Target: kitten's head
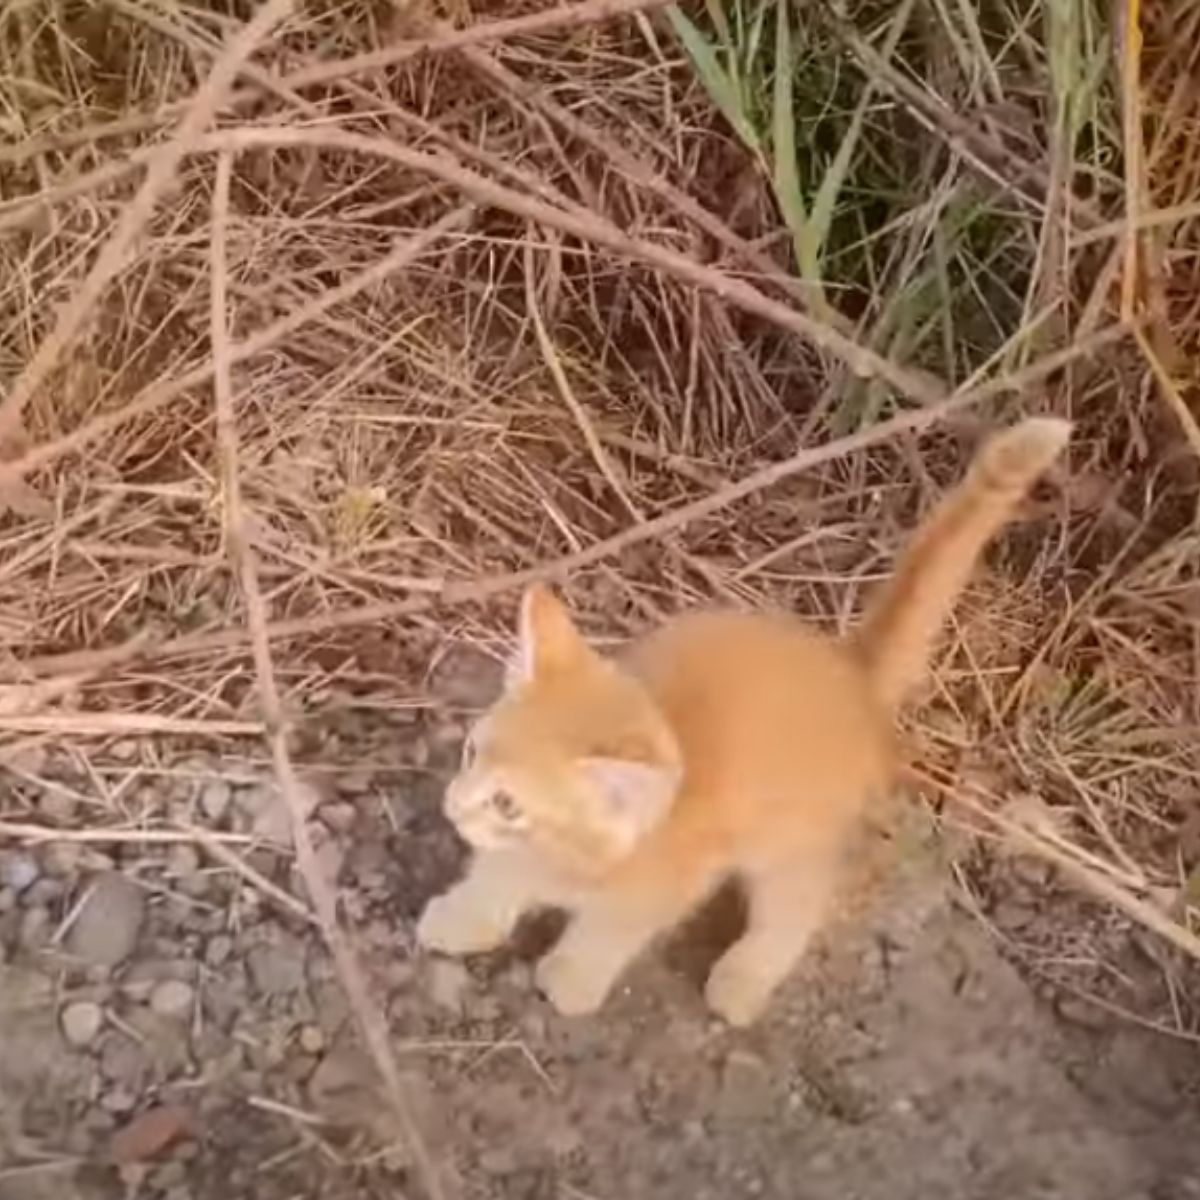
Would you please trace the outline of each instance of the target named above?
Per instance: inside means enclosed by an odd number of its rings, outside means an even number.
[[[598,874],[624,857],[667,813],[682,774],[677,740],[651,697],[635,679],[595,652],[583,639],[561,602],[546,588],[535,585],[522,599],[518,653],[500,700],[475,724],[464,746],[462,767],[447,789],[444,811],[466,841],[480,850],[528,846],[570,874]]]

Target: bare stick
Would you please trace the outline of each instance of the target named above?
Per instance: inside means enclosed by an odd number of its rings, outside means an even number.
[[[482,601],[540,580],[560,579],[647,540],[655,539],[825,462],[877,445],[901,434],[922,432],[956,411],[1008,392],[1025,390],[1079,358],[1088,357],[1129,336],[1126,327],[1115,323],[1084,340],[1037,360],[1021,370],[955,393],[937,405],[901,414],[863,430],[815,447],[801,449],[789,458],[763,468],[708,495],[624,531],[573,554],[518,571],[447,584],[437,590],[347,610],[270,623],[266,635],[273,639],[293,638],[403,618],[441,604],[458,604]],[[176,656],[234,650],[244,647],[247,635],[237,628],[186,634],[154,644],[132,641],[102,650],[85,650],[32,658],[19,664],[20,678],[72,671],[100,672],[143,658]],[[0,665],[0,681],[11,673]]]
[[[267,610],[258,582],[257,567],[241,503],[238,463],[238,439],[233,398],[231,348],[227,325],[227,284],[226,235],[232,156],[228,151],[218,157],[212,212],[211,315],[214,397],[228,549],[242,588],[261,706],[275,772],[290,815],[298,865],[343,986],[378,1069],[428,1196],[433,1200],[442,1200],[446,1193],[412,1113],[388,1039],[386,1027],[371,999],[356,957],[338,921],[335,896],[325,878],[309,832],[306,809],[288,750],[288,728],[271,658]]]
[[[1131,918],[1160,936],[1194,959],[1200,962],[1200,938],[1147,901],[1053,843],[1029,826],[999,813],[960,788],[942,789],[956,801],[982,817],[1020,848],[1055,865],[1084,890],[1111,904]]]
[[[0,405],[0,443],[13,435],[21,426],[24,408],[77,333],[106,286],[123,267],[140,232],[152,214],[158,198],[172,181],[179,165],[220,106],[240,67],[254,50],[291,11],[294,0],[269,0],[231,40],[191,99],[174,136],[149,161],[145,179],[132,200],[124,208],[116,228],[100,252],[86,278],[60,312],[52,332],[44,338]]]
[[[273,900],[283,908],[318,929],[322,928],[320,920],[301,900],[277,885],[254,867],[225,843],[206,830],[197,829],[193,831],[194,840],[200,843],[211,856],[242,876],[261,894]]]
[[[138,735],[221,736],[261,736],[264,727],[258,722],[193,718],[179,718],[151,713],[123,712],[74,712],[0,714],[0,732],[11,731],[54,734],[60,736],[123,736]]]
[[[253,845],[257,839],[247,834],[218,833],[201,829],[176,830],[172,829],[110,828],[63,829],[31,823],[14,822],[0,820],[0,836],[35,844],[49,842],[112,844],[173,844],[196,841],[214,845]]]
[[[1194,454],[1200,459],[1200,426],[1167,368],[1144,331],[1140,327],[1135,329],[1135,335],[1140,350],[1154,377],[1160,393],[1177,419]]]

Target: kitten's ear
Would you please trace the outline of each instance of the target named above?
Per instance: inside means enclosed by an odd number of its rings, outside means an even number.
[[[580,765],[596,786],[602,802],[601,820],[616,842],[625,850],[631,849],[642,837],[656,827],[666,815],[674,800],[681,778],[681,770],[674,766],[654,765],[623,759],[594,757],[582,760]]]
[[[539,583],[527,589],[522,599],[520,611],[517,659],[510,667],[509,682],[518,682],[577,664],[590,653],[590,649],[576,628],[566,608],[550,589]]]

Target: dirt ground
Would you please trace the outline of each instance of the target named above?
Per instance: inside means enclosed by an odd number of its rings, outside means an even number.
[[[914,821],[897,868],[869,917],[837,929],[788,985],[759,1029],[736,1034],[706,1015],[695,982],[738,916],[728,896],[637,968],[598,1018],[561,1019],[533,991],[528,956],[553,930],[534,928],[515,950],[464,965],[416,954],[411,930],[424,899],[453,876],[461,852],[437,810],[440,783],[455,760],[463,717],[495,684],[474,657],[456,679],[453,664],[433,682],[442,702],[427,711],[347,711],[322,725],[320,758],[360,765],[310,774],[315,825],[400,1052],[426,1141],[463,1196],[507,1200],[734,1200],[1016,1200],[1178,1200],[1200,1196],[1196,1047],[1084,1007],[1068,1021],[999,954],[994,936],[954,903],[946,848]],[[389,1127],[349,1025],[347,1005],[315,930],[190,840],[164,844],[68,843],[0,851],[0,1030],[0,1200],[79,1197],[248,1198],[419,1196],[401,1140]],[[288,839],[266,767],[236,756],[171,758],[149,743],[111,744],[104,771],[90,774],[63,751],[36,752],[3,779],[5,810],[61,817],[104,786],[132,814],[151,811],[260,839],[244,860],[279,885],[302,895],[281,843]],[[1036,911],[1047,894],[1042,877],[1011,875],[1012,887]]]

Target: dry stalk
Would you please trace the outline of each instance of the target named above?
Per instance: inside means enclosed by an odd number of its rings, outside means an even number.
[[[541,313],[537,295],[537,283],[532,246],[527,242],[524,253],[526,306],[532,322],[540,352],[562,400],[570,412],[598,469],[633,520],[641,522],[643,515],[629,494],[618,473],[618,469],[604,449],[589,415],[575,394]]]
[[[136,240],[164,190],[171,184],[179,165],[222,104],[241,67],[257,47],[291,11],[294,0],[268,0],[252,19],[230,39],[225,50],[217,59],[206,79],[190,100],[176,132],[149,161],[143,183],[131,201],[124,208],[116,229],[105,243],[89,273],[61,311],[52,331],[43,339],[0,405],[0,444],[20,430],[25,406],[53,369],[61,354],[73,339],[108,284],[124,266]]]
[[[799,449],[793,456],[763,468],[704,497],[637,524],[580,551],[513,572],[445,584],[442,588],[397,600],[367,604],[348,610],[273,622],[265,626],[265,636],[275,641],[408,617],[441,604],[463,604],[483,601],[534,582],[561,579],[643,542],[658,538],[818,465],[898,437],[928,429],[952,413],[1010,390],[1018,391],[1036,384],[1076,359],[1091,355],[1129,336],[1124,326],[1116,324],[1008,375],[959,392],[930,407],[901,414],[860,431],[816,447]],[[20,663],[21,678],[85,670],[99,672],[143,658],[204,654],[243,647],[248,639],[242,630],[226,628],[183,635],[154,644],[134,640],[109,648],[35,657]],[[10,671],[0,664],[0,680],[7,679]]]
[[[1143,329],[1139,327],[1134,329],[1137,344],[1155,380],[1158,390],[1176,417],[1193,452],[1200,459],[1200,424],[1181,394],[1177,385]]]
[[[58,737],[81,736],[189,736],[206,737],[261,736],[264,728],[260,722],[195,718],[180,718],[151,713],[125,712],[62,712],[50,713],[0,714],[0,732],[48,733]]]
[[[430,1200],[442,1200],[447,1194],[414,1117],[391,1050],[384,1021],[373,1003],[355,953],[339,923],[335,896],[322,871],[309,831],[306,811],[288,748],[288,725],[276,680],[270,650],[267,609],[258,581],[257,566],[240,497],[238,437],[232,387],[232,355],[227,323],[228,274],[225,248],[233,153],[225,152],[218,157],[212,207],[211,304],[213,375],[218,448],[225,507],[225,524],[229,553],[242,589],[262,712],[275,773],[289,811],[297,861],[341,981],[381,1077],[386,1092]]]
[[[55,842],[110,844],[173,844],[202,841],[206,846],[254,845],[257,839],[247,834],[219,833],[201,829],[142,829],[89,827],[82,829],[65,829],[29,823],[0,820],[0,836],[32,844]]]
[[[766,295],[750,283],[728,275],[665,246],[626,233],[610,221],[579,205],[564,210],[486,179],[458,163],[377,138],[346,131],[315,128],[256,128],[242,127],[212,135],[203,142],[204,148],[235,151],[262,147],[307,146],[354,152],[392,160],[410,169],[434,176],[475,200],[601,246],[625,258],[639,260],[681,280],[706,290],[840,357],[856,375],[879,378],[892,386],[898,393],[921,405],[933,405],[945,398],[945,387],[934,377],[905,368],[856,341],[827,322],[798,311]]]
[[[1007,818],[990,807],[958,789],[941,789],[998,831],[1014,847],[1052,863],[1077,885],[1100,900],[1114,906],[1200,963],[1200,938],[1157,908],[1111,878],[1050,841],[1022,823]]]
[[[797,303],[805,307],[812,294],[803,282],[783,270],[774,259],[738,235],[705,207],[662,175],[647,161],[612,140],[555,100],[548,90],[529,83],[499,62],[481,46],[462,47],[461,56],[476,71],[507,95],[528,105],[555,123],[571,137],[601,154],[631,182],[659,197],[769,282],[785,291]],[[833,309],[826,314],[836,321],[843,320]]]

